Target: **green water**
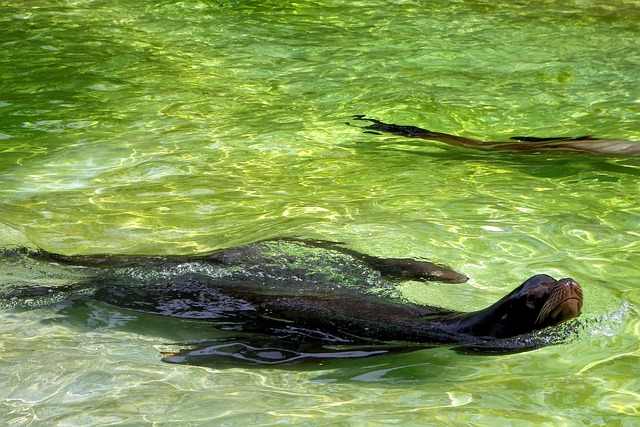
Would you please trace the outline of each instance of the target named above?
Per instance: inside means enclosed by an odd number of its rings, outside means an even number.
[[[639,365],[640,159],[598,159],[582,155],[524,155],[477,152],[438,143],[367,134],[345,124],[354,113],[486,140],[503,140],[515,134],[545,136],[594,134],[601,137],[640,140],[640,2],[619,0],[527,1],[386,1],[336,2],[170,1],[0,1],[0,246],[32,243],[52,251],[69,254],[110,253],[167,254],[199,253],[281,235],[339,240],[354,249],[379,256],[423,257],[448,264],[473,278],[467,285],[405,285],[408,298],[468,310],[489,304],[536,272],[576,279],[586,292],[582,321],[590,325],[577,341],[524,354],[496,357],[461,356],[445,348],[384,357],[278,369],[174,366],[158,360],[167,343],[216,335],[207,325],[141,315],[90,301],[0,312],[0,414],[5,425],[460,425],[592,425],[631,426],[640,423]],[[14,276],[17,281],[53,280],[28,270]]]

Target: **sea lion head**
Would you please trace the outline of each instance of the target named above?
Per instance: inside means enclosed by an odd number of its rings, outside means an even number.
[[[509,308],[501,320],[518,323],[520,328],[531,331],[557,325],[579,316],[581,312],[583,301],[583,293],[579,284],[570,278],[556,280],[545,274],[540,274],[530,278],[512,292],[507,298]]]
[[[583,302],[582,288],[572,279],[568,278],[557,280],[545,274],[539,274],[530,278],[506,296],[488,308],[468,315],[458,325],[462,327],[459,331],[477,336],[488,336],[496,338],[507,338],[528,333],[565,322],[580,315]]]

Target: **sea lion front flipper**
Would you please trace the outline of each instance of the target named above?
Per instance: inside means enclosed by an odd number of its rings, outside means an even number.
[[[399,125],[386,123],[374,118],[368,118],[363,115],[353,115],[354,120],[365,121],[373,123],[362,128],[368,130],[364,133],[377,133],[372,131],[377,131],[389,133],[404,137],[428,139],[435,133],[427,129],[406,125]]]
[[[468,281],[468,277],[446,266],[423,260],[417,260],[409,258],[383,258],[361,253],[351,249],[344,247],[342,243],[320,240],[301,239],[290,238],[279,240],[299,242],[308,246],[321,248],[329,250],[333,250],[352,257],[363,262],[372,269],[379,271],[381,275],[391,279],[439,281],[449,283],[463,283]]]
[[[392,278],[403,279],[414,279],[445,282],[448,283],[463,283],[468,281],[468,277],[445,266],[439,265],[428,261],[409,259],[411,258],[380,258],[367,255],[361,254],[361,259],[368,265],[378,271],[384,276]]]
[[[362,127],[368,131],[377,131],[389,133],[404,137],[422,139],[441,142],[457,146],[476,148],[486,150],[492,150],[496,149],[493,143],[488,143],[478,140],[434,131],[409,125],[398,125],[383,122],[377,119],[365,117],[364,115],[355,115],[353,120],[367,121],[373,124]]]

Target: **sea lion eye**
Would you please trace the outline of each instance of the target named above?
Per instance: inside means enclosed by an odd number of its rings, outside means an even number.
[[[531,308],[535,308],[535,303],[536,303],[538,299],[538,295],[537,295],[534,293],[529,293],[526,298],[526,303],[527,307]]]

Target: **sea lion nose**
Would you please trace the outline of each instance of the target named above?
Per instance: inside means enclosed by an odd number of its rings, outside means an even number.
[[[559,281],[559,282],[563,283],[563,284],[571,289],[581,288],[580,287],[580,286],[577,282],[570,278],[564,278]]]
[[[570,278],[560,279],[560,282],[563,283],[566,296],[577,298],[582,304],[583,293],[582,289],[577,282]]]

